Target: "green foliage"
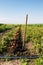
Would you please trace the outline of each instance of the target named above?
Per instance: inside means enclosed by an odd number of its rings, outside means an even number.
[[[22,65],[27,65],[27,59],[21,59],[22,63]]]
[[[26,38],[27,42],[32,41],[33,42],[34,50],[35,50],[39,53],[37,54],[43,55],[43,24],[37,24],[39,25],[35,24],[33,25],[27,25]],[[15,37],[15,33],[17,30],[19,25],[10,25],[6,24],[8,25],[4,24],[5,25],[1,24],[0,25],[0,34],[2,31],[3,34],[1,38],[0,36],[1,41],[0,39],[0,52],[3,52],[3,48],[5,51],[8,47],[10,41]],[[43,65],[43,57],[42,57],[38,59],[35,59],[35,64],[38,65]],[[24,31],[24,26],[26,25],[21,25],[22,31],[23,33]],[[3,32],[7,30],[11,30],[10,31],[3,33]],[[26,65],[27,62],[24,61],[23,64]]]
[[[35,65],[43,65],[43,57],[41,57],[37,59],[34,59],[34,61]]]
[[[15,26],[10,24],[5,25],[7,24],[0,24],[0,32],[3,32],[12,28],[13,27]]]
[[[34,43],[34,49],[35,47],[38,52],[39,52],[41,47],[41,50],[43,46],[43,27],[40,23],[39,25],[28,25],[27,28],[27,32],[26,37],[28,42],[31,41]],[[42,53],[42,49],[41,51]]]
[[[3,34],[0,41],[0,52],[5,52],[3,51],[7,50],[10,40],[12,40],[14,37],[14,33],[18,30],[14,28],[16,27],[13,25],[2,25],[0,26],[1,30],[0,28],[0,32],[2,30],[3,32],[5,28],[6,29],[9,28],[7,29],[11,28],[11,30],[7,32],[3,33]],[[1,28],[1,27],[2,27],[3,28]]]

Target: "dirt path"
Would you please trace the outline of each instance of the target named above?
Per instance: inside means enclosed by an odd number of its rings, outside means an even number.
[[[0,62],[0,65],[22,65],[22,62],[19,60],[12,60],[14,61],[10,61]]]

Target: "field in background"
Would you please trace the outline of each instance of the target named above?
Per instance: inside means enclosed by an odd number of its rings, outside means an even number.
[[[33,61],[33,60],[30,62],[29,61],[28,59],[19,59],[23,62],[22,65],[26,65],[28,63],[32,64],[30,63],[33,62],[31,63],[35,63],[32,65],[36,64],[34,65],[43,65],[43,24],[33,24],[31,25],[27,25],[26,36],[26,43],[28,44],[25,44],[25,47],[29,50],[30,54],[30,55],[35,54],[41,55],[41,57],[37,59],[34,59],[34,62]],[[5,54],[5,53],[8,48],[10,41],[14,39],[15,37],[15,35],[17,31],[19,26],[21,27],[22,39],[23,42],[24,30],[25,25],[15,25],[11,24],[13,25],[9,24],[11,25],[7,24],[0,24],[0,54]],[[7,53],[6,52],[6,54],[7,54]],[[28,62],[27,63],[27,61],[28,61]]]

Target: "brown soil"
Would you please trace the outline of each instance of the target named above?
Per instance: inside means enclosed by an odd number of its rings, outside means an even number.
[[[5,62],[1,61],[0,64],[1,65],[22,65],[22,62],[19,60],[13,60],[11,61],[3,61]]]
[[[31,42],[26,43],[25,48],[26,46],[26,48],[31,50],[33,45],[34,44],[30,41]]]
[[[0,61],[0,65],[22,65],[22,61],[20,60],[19,60],[15,59],[17,60],[7,61]],[[27,61],[27,65],[35,65],[34,60],[29,60],[31,61]]]

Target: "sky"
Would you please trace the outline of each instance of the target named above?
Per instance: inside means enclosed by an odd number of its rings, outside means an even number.
[[[25,24],[26,20],[26,16],[28,13],[28,24],[43,24],[43,0],[0,0],[0,23],[3,23],[8,24],[6,23],[11,24]]]

